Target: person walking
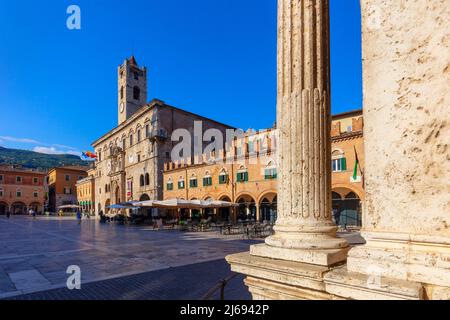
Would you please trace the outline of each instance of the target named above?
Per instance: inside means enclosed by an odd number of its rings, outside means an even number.
[[[82,215],[79,209],[78,209],[76,213],[76,217],[78,221],[78,224],[81,224],[82,216]]]
[[[11,214],[9,210],[6,212],[6,215],[7,219],[10,219],[10,216]]]

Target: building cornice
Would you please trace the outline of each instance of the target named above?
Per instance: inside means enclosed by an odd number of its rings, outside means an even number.
[[[353,139],[363,137],[363,131],[354,131],[356,132],[352,132],[344,133],[338,136],[331,137],[331,141],[334,142]]]

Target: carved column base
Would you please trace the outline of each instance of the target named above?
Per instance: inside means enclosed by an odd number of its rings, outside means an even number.
[[[250,255],[261,257],[303,263],[327,267],[335,265],[346,261],[349,248],[335,249],[295,249],[274,247],[264,244],[250,246]]]
[[[380,278],[359,273],[349,272],[346,266],[342,266],[331,271],[324,276],[326,291],[330,294],[337,295],[346,299],[357,300],[425,300],[424,288],[421,283],[393,279],[384,277]]]
[[[367,240],[367,244],[363,246],[353,248],[349,253],[348,260],[348,270],[351,272],[358,272],[368,274],[378,274],[385,277],[407,281],[418,282],[430,285],[439,286],[447,286],[448,295],[450,295],[450,241],[448,237],[438,237],[431,235],[418,235],[402,233],[372,232],[363,232],[363,237]]]
[[[384,277],[377,278],[370,275],[349,271],[346,264],[333,267],[327,267],[296,262],[254,256],[247,252],[231,255],[226,258],[231,267],[232,271],[246,275],[245,283],[249,288],[254,300],[430,300],[450,300],[450,288],[424,284],[419,282],[408,281]]]
[[[247,252],[228,256],[226,259],[231,266],[232,271],[247,275],[245,282],[252,294],[254,300],[329,300],[340,299],[340,297],[326,292],[323,277],[331,269],[327,267],[308,264],[290,261],[276,260],[262,257],[254,256]]]

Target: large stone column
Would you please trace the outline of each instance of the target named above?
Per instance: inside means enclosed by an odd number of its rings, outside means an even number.
[[[331,272],[327,277],[329,291],[354,299],[367,298],[368,286],[372,296],[412,299],[450,299],[450,155],[448,145],[450,133],[449,125],[450,113],[450,31],[448,27],[450,8],[448,1],[442,0],[416,1],[399,0],[395,1],[373,0],[361,0],[362,14],[365,136],[365,176],[366,196],[364,210],[362,235],[367,241],[366,245],[352,249],[349,253],[347,267]],[[355,284],[353,288],[348,286],[349,281]]]
[[[278,184],[279,204],[275,235],[266,239],[266,245],[254,246],[250,251],[254,255],[328,266],[345,260],[348,245],[346,241],[336,237],[337,228],[331,220],[331,147],[330,134],[331,126],[330,103],[329,11],[329,0],[279,0],[278,51],[278,90],[277,125],[279,129],[278,144],[278,164],[280,175]]]
[[[278,220],[275,227],[275,234],[267,239],[265,244],[252,246],[249,252],[226,257],[233,271],[247,275],[246,282],[254,299],[335,299],[340,297],[326,292],[323,277],[334,266],[346,260],[348,245],[346,241],[336,237],[337,228],[331,220],[331,198],[330,85],[329,26],[329,0],[279,0],[278,39],[278,87],[277,126],[279,130],[278,141]]]

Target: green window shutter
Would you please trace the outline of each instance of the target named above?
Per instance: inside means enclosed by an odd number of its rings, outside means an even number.
[[[204,187],[207,186],[207,182],[206,178],[203,178],[203,185]]]
[[[244,180],[245,182],[249,181],[249,179],[248,172],[245,172],[244,175]]]
[[[237,182],[241,182],[241,175],[239,172],[237,175]]]
[[[341,165],[342,171],[346,171],[347,169],[347,167],[346,158],[342,158],[341,161]]]

